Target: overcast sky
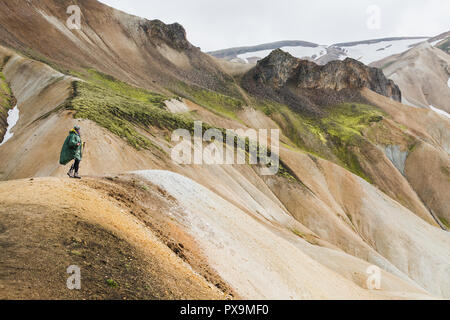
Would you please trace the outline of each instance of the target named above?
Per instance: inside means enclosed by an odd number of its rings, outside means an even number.
[[[396,36],[434,36],[450,29],[450,0],[270,0],[123,0],[100,0],[102,2],[126,12],[150,19],[159,19],[166,23],[178,22],[185,27],[189,41],[207,51],[239,46],[253,45],[282,40],[302,40],[323,44]]]

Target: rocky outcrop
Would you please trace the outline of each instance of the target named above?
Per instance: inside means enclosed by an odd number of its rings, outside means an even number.
[[[192,46],[189,42],[186,37],[186,31],[180,24],[176,23],[168,25],[159,20],[148,20],[142,19],[139,26],[154,42],[159,40],[177,49],[181,50],[185,50],[191,48]]]
[[[251,70],[246,74],[245,79],[256,82],[257,86],[263,85],[277,90],[286,86],[290,86],[302,89],[325,90],[341,91],[345,89],[356,90],[366,88],[397,101],[401,101],[401,93],[399,88],[393,81],[386,78],[380,69],[369,67],[353,59],[348,58],[343,61],[333,61],[323,66],[318,65],[311,61],[298,59],[287,53],[279,49],[277,49],[264,59],[259,62],[256,67]]]
[[[299,67],[301,60],[294,57],[288,53],[283,51],[280,49],[276,49],[267,57],[259,61],[256,67],[249,71],[246,75],[252,75],[255,82],[266,85],[273,88],[278,89],[282,88],[294,75],[295,71]]]
[[[375,92],[390,98],[396,101],[401,101],[401,93],[399,88],[393,81],[386,78],[380,69],[368,67],[362,63],[350,58],[348,58],[343,61],[332,61],[324,66],[320,66],[308,61],[301,61],[300,65],[296,73],[297,85],[302,88],[342,90],[347,88],[354,89],[368,88]]]

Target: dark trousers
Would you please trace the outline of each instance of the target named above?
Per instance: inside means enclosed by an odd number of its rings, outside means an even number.
[[[74,171],[76,172],[74,173],[78,173],[79,169],[80,160],[76,159],[75,159],[74,163],[72,165],[71,169],[69,170]]]

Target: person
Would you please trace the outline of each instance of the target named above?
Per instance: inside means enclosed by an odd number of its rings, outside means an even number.
[[[69,133],[63,145],[60,156],[60,165],[67,165],[70,161],[75,160],[67,174],[71,178],[82,179],[79,175],[79,169],[80,163],[82,159],[82,150],[81,129],[77,124]]]

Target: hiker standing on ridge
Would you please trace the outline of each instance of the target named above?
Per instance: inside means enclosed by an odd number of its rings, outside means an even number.
[[[67,165],[70,161],[75,160],[67,174],[71,178],[81,179],[78,173],[80,163],[82,159],[82,144],[80,130],[81,130],[79,126],[75,126],[70,132],[63,145],[60,157],[60,165]]]

